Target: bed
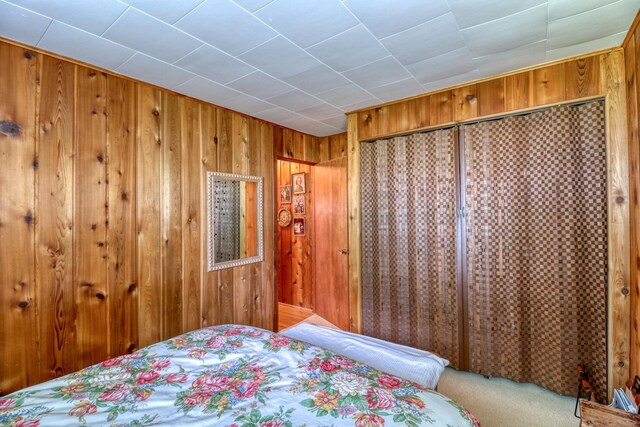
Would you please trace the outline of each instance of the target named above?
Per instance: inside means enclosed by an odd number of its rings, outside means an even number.
[[[461,406],[435,391],[418,384],[380,371],[352,359],[289,337],[253,327],[234,325],[223,325],[198,330],[143,348],[133,353],[111,359],[57,379],[24,389],[0,398],[0,426],[24,427],[68,425],[130,427],[158,425],[223,426],[243,427],[342,426],[372,427],[377,426],[479,426],[476,420]]]

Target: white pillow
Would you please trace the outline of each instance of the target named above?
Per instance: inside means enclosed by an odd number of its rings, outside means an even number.
[[[430,389],[435,389],[448,361],[429,352],[398,344],[349,332],[324,327],[303,322],[285,330],[279,333],[288,337],[309,343],[368,365],[376,369],[419,384]]]

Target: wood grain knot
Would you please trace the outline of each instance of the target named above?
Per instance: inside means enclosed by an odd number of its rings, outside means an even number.
[[[30,50],[25,50],[23,54],[25,58],[29,60],[35,57],[36,53]]]
[[[98,292],[94,295],[100,300],[104,300],[106,297],[104,293],[102,292]]]
[[[153,116],[157,116],[156,117],[160,115],[160,112],[156,109],[155,108],[152,112]]]
[[[369,123],[373,120],[372,119],[371,115],[367,115],[365,118],[365,122],[368,123]]]
[[[18,306],[23,309],[27,308],[29,306],[29,302],[23,300],[18,303]]]
[[[25,222],[28,224],[34,223],[33,222],[34,219],[31,213],[29,213],[23,217]]]
[[[128,292],[131,293],[132,293],[137,289],[137,285],[134,283],[130,283],[132,284],[129,284],[128,288]]]
[[[618,364],[619,367],[621,368],[625,366],[625,362],[623,361],[619,361]]]
[[[38,159],[35,159],[32,164],[33,169],[37,170],[39,166],[39,162]]]
[[[466,100],[468,101],[472,101],[477,97],[473,94],[469,94],[467,95],[466,96]]]
[[[103,154],[98,154],[96,158],[96,160],[100,163],[104,163],[104,158]]]
[[[20,126],[16,123],[12,121],[0,121],[0,133],[6,136],[12,137],[20,135],[22,130]]]
[[[121,200],[125,201],[129,200],[127,199],[129,198],[127,193],[126,192],[122,192],[121,195]]]
[[[217,145],[218,143],[218,138],[216,135],[213,139],[213,143]]]
[[[91,230],[96,230],[97,228],[97,224],[92,224],[91,226]]]
[[[625,287],[621,291],[621,293],[625,296],[629,295],[629,289]]]
[[[624,196],[617,196],[615,200],[616,200],[616,203],[621,204],[625,202],[625,200]]]

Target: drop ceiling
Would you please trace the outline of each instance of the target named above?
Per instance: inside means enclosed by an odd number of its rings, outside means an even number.
[[[346,130],[345,112],[571,56],[620,45],[640,6],[640,0],[235,0],[0,0],[0,36],[27,44],[119,73],[221,106],[317,136],[333,135]]]

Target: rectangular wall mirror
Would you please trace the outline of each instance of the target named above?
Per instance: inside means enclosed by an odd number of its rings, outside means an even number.
[[[213,172],[207,172],[208,252],[208,270],[211,271],[263,261],[263,177],[250,176]]]

